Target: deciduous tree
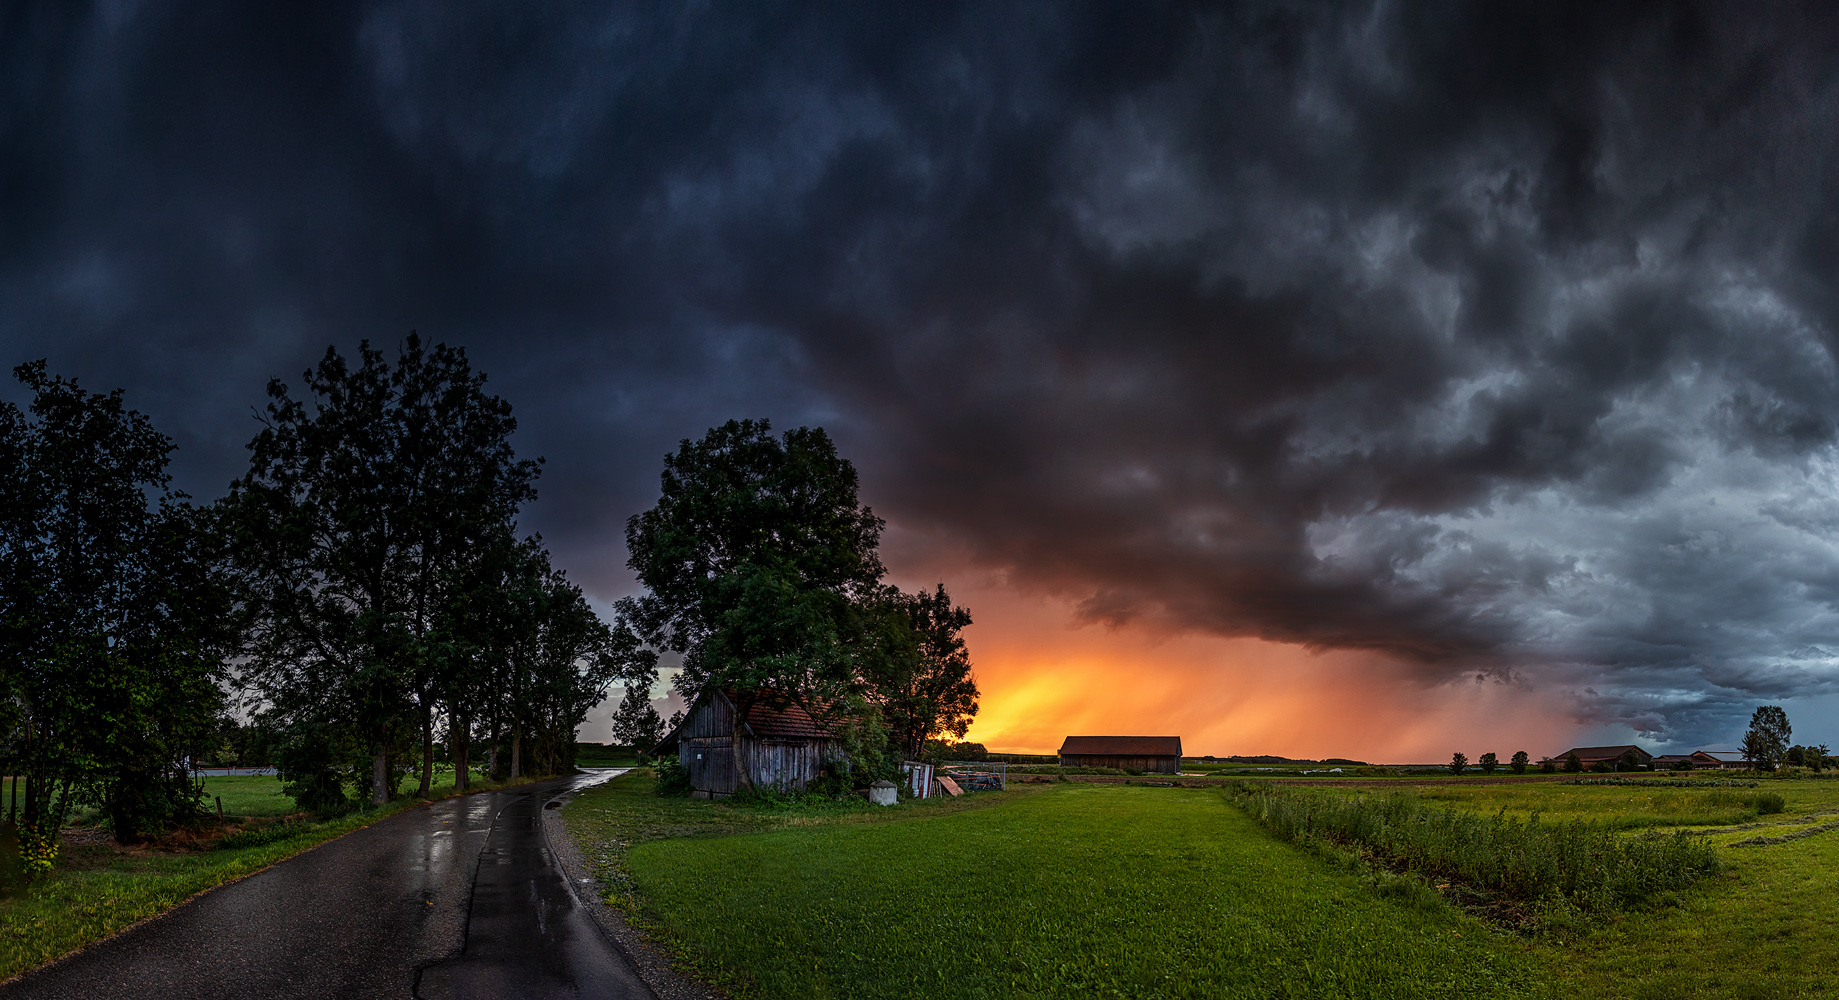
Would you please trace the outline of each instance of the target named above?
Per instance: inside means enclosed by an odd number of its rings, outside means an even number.
[[[186,757],[203,746],[222,701],[223,661],[235,638],[211,520],[171,489],[165,471],[173,445],[143,415],[125,407],[121,392],[93,395],[67,379],[52,377],[41,361],[15,368],[15,375],[34,393],[29,415],[0,404],[0,680],[10,707],[12,771],[25,777],[21,839],[41,863],[55,855],[57,832],[71,803],[85,798],[105,808],[124,844],[196,808],[198,794],[186,769]]]
[[[859,655],[873,635],[863,604],[878,593],[883,569],[876,552],[882,521],[858,501],[856,473],[821,429],[797,428],[775,438],[767,421],[730,421],[666,457],[658,504],[627,522],[629,563],[647,592],[620,605],[649,643],[685,654],[677,688],[690,698],[709,686],[731,692],[737,704],[736,734],[750,708],[761,700],[798,703],[821,714],[844,702],[858,687]],[[737,760],[743,783],[750,783],[750,762]]]
[[[1785,711],[1780,706],[1764,705],[1755,710],[1741,746],[1744,756],[1759,770],[1774,771],[1786,756],[1792,729]]]
[[[253,680],[284,716],[351,725],[372,757],[370,799],[383,803],[393,791],[391,747],[419,727],[424,777],[430,764],[439,663],[430,640],[459,569],[492,537],[506,532],[521,504],[533,497],[538,462],[517,459],[509,439],[516,426],[509,404],[485,391],[485,376],[472,370],[462,351],[439,344],[429,349],[411,334],[391,366],[381,351],[361,342],[355,368],[333,348],[305,378],[305,395],[296,399],[279,379],[270,382],[264,430],[251,442],[251,470],[233,484],[228,501],[242,591],[257,629],[249,651]]]
[[[1514,753],[1510,760],[1510,770],[1517,775],[1525,773],[1530,761],[1530,757],[1527,751],[1521,750]]]
[[[1461,775],[1468,761],[1465,755],[1460,752],[1455,752],[1452,756],[1452,760],[1448,766],[1453,774]]]

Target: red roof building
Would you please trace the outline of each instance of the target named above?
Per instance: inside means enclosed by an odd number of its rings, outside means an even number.
[[[1178,774],[1181,755],[1181,738],[1172,736],[1068,736],[1060,750],[1060,765],[1068,767],[1108,767],[1152,773]]]

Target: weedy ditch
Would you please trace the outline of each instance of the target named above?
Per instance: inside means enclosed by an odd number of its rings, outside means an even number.
[[[1682,832],[1623,835],[1604,825],[1578,820],[1556,822],[1471,812],[1426,804],[1409,791],[1352,796],[1242,781],[1227,789],[1232,798],[1264,827],[1285,840],[1309,846],[1323,844],[1353,850],[1377,864],[1427,880],[1464,908],[1525,930],[1572,912],[1599,913],[1634,906],[1659,894],[1681,890],[1726,868],[1716,848]]]

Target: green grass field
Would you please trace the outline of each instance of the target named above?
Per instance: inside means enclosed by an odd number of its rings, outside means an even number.
[[[1335,851],[1281,843],[1218,790],[1050,784],[876,811],[863,807],[781,811],[655,798],[640,772],[578,797],[565,814],[615,902],[676,953],[682,967],[743,997],[1578,997],[1611,1000],[1839,997],[1831,970],[1839,945],[1839,780],[1763,780],[1757,789],[1519,784],[1420,786],[1425,803],[1479,813],[1592,822],[1629,836],[1684,829],[1717,846],[1724,872],[1622,911],[1595,914],[1527,936],[1463,911],[1423,884]],[[1780,814],[1757,811],[1754,796],[1768,791],[1787,800]]]

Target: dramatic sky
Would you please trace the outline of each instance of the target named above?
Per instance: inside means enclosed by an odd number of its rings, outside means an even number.
[[[1839,17],[1831,5],[1439,4],[876,4],[76,3],[0,4],[0,341],[8,364],[39,357],[93,389],[120,387],[176,441],[179,484],[208,500],[241,470],[265,380],[297,377],[330,344],[395,343],[410,330],[464,347],[519,413],[519,450],[549,460],[528,524],[599,601],[628,593],[623,521],[653,501],[663,453],[731,416],[827,427],[862,471],[864,499],[889,521],[885,560],[905,586],[943,582],[978,619],[969,636],[986,697],[973,737],[1011,749],[1052,749],[1069,732],[1178,733],[1191,751],[1422,759],[1628,740],[1674,749],[1735,740],[1757,703],[1785,704],[1799,740],[1839,742]]]

